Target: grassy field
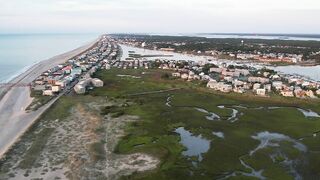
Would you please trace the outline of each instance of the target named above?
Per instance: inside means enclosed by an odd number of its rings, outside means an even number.
[[[113,119],[126,115],[138,116],[140,120],[128,122],[125,128],[125,135],[115,147],[114,152],[120,154],[145,153],[158,158],[162,161],[155,170],[122,177],[122,179],[215,179],[227,177],[227,179],[258,179],[249,173],[261,171],[261,176],[270,179],[293,179],[299,175],[306,179],[315,179],[320,176],[320,134],[313,135],[320,130],[320,118],[307,118],[296,108],[310,109],[320,114],[320,105],[318,100],[308,100],[292,98],[286,98],[274,95],[270,98],[257,97],[251,94],[238,95],[233,93],[227,94],[221,93],[205,88],[205,84],[199,81],[189,82],[166,76],[170,71],[153,69],[149,70],[132,70],[112,69],[107,71],[99,71],[94,76],[101,79],[106,83],[104,87],[94,89],[84,96],[62,96],[40,119],[28,132],[16,146],[4,162],[10,162],[10,158],[21,157],[18,167],[22,169],[29,169],[37,165],[35,162],[42,152],[48,145],[47,141],[52,135],[52,128],[43,127],[47,122],[62,123],[70,116],[70,110],[77,105],[90,103],[103,99],[122,102],[120,106],[111,105],[101,108],[101,116],[110,115]],[[201,155],[202,161],[196,156],[184,156],[183,154],[187,149],[185,145],[181,143],[182,139],[175,129],[182,127],[196,137],[200,137],[210,142],[210,149]],[[252,137],[262,132],[278,133],[293,139],[292,141],[272,141],[273,145],[258,150],[253,154],[249,154],[259,146],[260,142]],[[108,140],[98,140],[88,145],[91,158],[98,164],[108,159],[103,147],[108,145]],[[93,131],[99,137],[104,135],[106,131],[113,131],[102,126]],[[294,142],[299,142],[307,147],[307,152],[302,152],[297,149]],[[219,116],[220,120],[207,120],[208,113],[214,113]],[[8,172],[6,164],[0,163],[0,176]],[[231,121],[232,115],[234,110],[239,111],[236,115],[237,121]],[[217,137],[213,132],[223,133],[224,137]],[[283,108],[267,109],[274,106]]]
[[[284,156],[296,162],[295,168],[299,174],[305,177],[320,177],[320,153],[319,137],[310,137],[315,132],[320,131],[320,118],[307,118],[295,108],[311,109],[320,113],[319,100],[306,100],[287,98],[276,96],[269,98],[261,98],[250,95],[223,94],[204,88],[204,84],[200,82],[190,82],[169,78],[163,78],[166,71],[160,70],[124,70],[114,69],[109,71],[100,71],[95,76],[104,80],[105,86],[89,93],[93,96],[106,96],[116,98],[124,98],[136,104],[124,109],[126,114],[137,115],[143,120],[130,124],[127,128],[127,136],[122,139],[114,152],[122,153],[145,152],[161,158],[161,164],[158,169],[153,172],[132,175],[123,179],[209,179],[223,177],[226,173],[237,172],[248,172],[252,171],[241,164],[239,157],[257,171],[263,170],[262,176],[272,179],[293,179],[293,175],[289,173],[288,168],[283,164]],[[179,135],[173,131],[179,127],[183,127],[196,136],[200,135],[211,141],[209,152],[203,154],[203,160],[194,165],[195,157],[184,157],[181,153],[187,149],[181,144]],[[277,148],[267,147],[250,156],[249,153],[261,143],[250,136],[266,131],[283,134],[297,140],[302,137],[309,137],[300,141],[309,148],[307,153],[300,152],[289,142],[281,142]],[[239,112],[239,120],[233,123],[227,120],[231,115],[232,110],[218,108],[219,105],[229,106],[240,105],[251,108],[236,108]],[[221,121],[210,121],[205,118],[206,114],[196,111],[195,106],[217,114],[221,117]],[[176,91],[133,96],[131,94],[169,89],[171,88],[182,88]],[[211,132],[224,132],[225,139],[217,138]],[[271,106],[281,106],[285,108],[273,109],[262,109],[254,107],[268,107]],[[238,176],[229,178],[236,179],[241,179],[245,177],[239,173],[234,173]],[[171,95],[171,107],[166,106],[166,100]],[[270,157],[273,154],[279,154],[274,163]],[[118,75],[131,75],[137,78],[116,76]]]

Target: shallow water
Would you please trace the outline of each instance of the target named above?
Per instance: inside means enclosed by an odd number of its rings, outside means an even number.
[[[233,105],[232,107],[245,109],[249,109],[262,110],[262,109],[275,110],[283,108],[290,108],[288,107],[279,107],[275,106],[269,107],[258,107],[254,108],[248,107],[241,105]],[[309,110],[305,110],[300,108],[295,108],[299,111],[306,117],[316,117],[316,118],[320,117],[320,115],[319,114],[315,112],[310,109]],[[224,108],[226,107],[222,106],[218,106],[218,107],[223,109]]]
[[[212,132],[212,134],[220,138],[224,139],[225,137],[223,132]]]
[[[286,155],[278,151],[275,153],[270,155],[270,157],[274,163],[280,163],[278,162],[277,162],[276,157],[279,156],[283,157],[285,159],[281,162],[281,165],[285,166],[290,174],[292,174],[295,180],[301,180],[302,178],[301,176],[297,171],[295,167],[296,162],[294,160],[290,160]]]
[[[133,51],[137,54],[144,55],[164,55],[167,57],[159,57],[161,56],[155,57],[144,57],[144,59],[149,60],[161,59],[164,60],[176,60],[195,61],[203,61],[208,59],[202,56],[197,56],[186,54],[177,53],[171,52],[162,51],[145,49],[121,44],[120,46],[121,46],[123,53],[121,60],[125,60],[130,57],[129,56],[130,52],[128,51]]]
[[[320,115],[317,113],[311,110],[306,110],[299,108],[298,109],[299,111],[303,113],[305,117],[320,117]]]
[[[240,173],[246,176],[253,177],[255,177],[262,180],[267,179],[262,175],[263,171],[264,170],[261,170],[257,171],[247,164],[242,160],[240,159],[241,164],[245,167],[251,170],[251,173],[246,173],[244,172]]]
[[[180,127],[175,130],[176,133],[180,134],[181,139],[180,143],[184,145],[187,149],[186,151],[183,151],[183,155],[191,157],[193,156],[197,156],[199,161],[202,161],[202,154],[207,152],[210,148],[210,141],[206,139],[204,139],[201,135],[197,136],[191,135],[193,134],[188,131],[183,128],[185,127]]]
[[[270,68],[283,73],[288,74],[295,75],[293,74],[302,75],[304,76],[312,79],[318,81],[320,81],[320,66],[301,66],[291,65],[293,66],[288,66],[270,67]]]
[[[169,97],[167,97],[165,105],[168,107],[172,107],[171,102],[171,100],[173,96],[169,95],[167,96]]]
[[[238,120],[237,116],[239,111],[236,109],[232,108],[228,108],[222,105],[220,106],[218,106],[218,108],[223,109],[228,109],[232,110],[232,114],[231,115],[228,119],[229,121],[234,122]]]
[[[263,132],[261,132],[254,136],[252,136],[252,138],[260,141],[260,143],[255,149],[250,152],[250,155],[252,155],[259,150],[268,147],[280,147],[280,144],[278,144],[282,141],[287,141],[293,143],[293,147],[297,149],[302,152],[306,152],[307,151],[307,147],[303,144],[296,140],[285,135],[277,133],[271,133],[267,131]]]
[[[230,179],[231,177],[235,177],[239,175],[237,174],[240,174],[244,176],[258,178],[256,179],[264,180],[267,178],[262,175],[262,174],[264,170],[261,170],[257,171],[247,164],[240,158],[239,157],[240,162],[245,168],[250,169],[251,172],[250,173],[239,171],[232,172],[232,173],[225,176],[225,177],[218,179],[221,180]]]
[[[299,108],[295,108],[302,113],[304,113],[302,114],[306,117],[320,117],[320,115],[317,113],[309,109],[310,110],[306,110]],[[284,108],[287,108],[285,107],[269,107],[266,109],[273,110]]]
[[[206,117],[207,120],[211,120],[212,121],[216,120],[220,120],[220,116],[212,112],[210,112],[204,109],[200,108],[195,108],[197,111],[208,114]]]

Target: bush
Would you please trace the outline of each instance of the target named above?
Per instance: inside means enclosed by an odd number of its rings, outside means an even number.
[[[169,79],[170,77],[171,76],[167,73],[164,74],[160,77],[163,79]]]
[[[102,115],[106,115],[113,112],[116,107],[117,106],[107,106],[103,108],[102,107],[101,113]]]
[[[116,112],[111,115],[112,118],[116,118],[121,116],[125,114],[123,110],[119,110],[121,111]]]

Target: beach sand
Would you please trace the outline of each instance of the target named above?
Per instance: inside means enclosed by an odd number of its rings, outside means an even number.
[[[35,111],[27,113],[25,110],[30,104],[32,102],[32,98],[30,96],[30,87],[7,87],[0,90],[0,157],[1,159],[4,155],[14,144],[32,125],[60,96],[55,98],[47,104]],[[40,75],[44,72],[53,67],[57,65],[65,62],[69,59],[91,48],[95,44],[100,40],[98,39],[94,40],[94,41],[76,49],[40,62],[36,64],[29,69],[25,72],[13,79],[10,83],[17,83],[26,84],[30,83]]]

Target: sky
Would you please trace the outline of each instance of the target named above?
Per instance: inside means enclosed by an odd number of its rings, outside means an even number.
[[[320,0],[0,0],[0,33],[291,33],[320,34]]]

